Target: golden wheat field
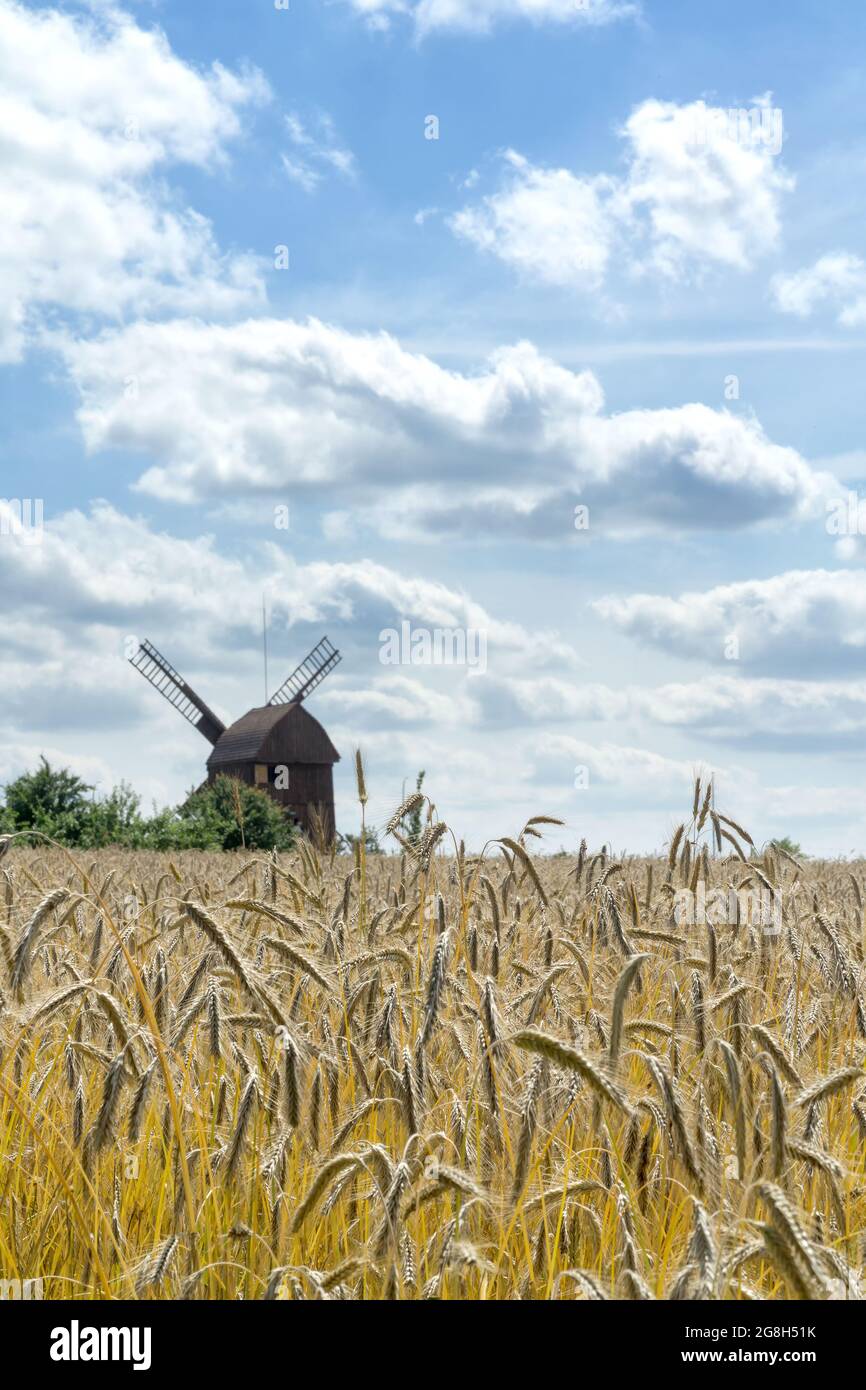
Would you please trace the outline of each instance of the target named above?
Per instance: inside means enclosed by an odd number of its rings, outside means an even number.
[[[304,842],[286,856],[102,852],[93,857],[18,839],[4,847],[0,1045],[0,1279],[42,1280],[46,1299],[859,1299],[866,1209],[866,1129],[863,985],[865,864],[796,861],[777,849],[754,849],[744,829],[715,811],[700,786],[663,859],[543,854],[545,817],[469,856],[425,802],[422,840],[386,855],[339,855]],[[724,922],[684,921],[676,903],[720,888],[734,906]],[[770,930],[749,891],[780,904],[781,921]]]

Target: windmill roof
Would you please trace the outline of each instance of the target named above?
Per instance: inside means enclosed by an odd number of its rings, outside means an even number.
[[[328,764],[338,761],[340,756],[322,726],[300,703],[286,705],[266,706],[250,710],[222,733],[208,761],[209,768],[249,761]]]

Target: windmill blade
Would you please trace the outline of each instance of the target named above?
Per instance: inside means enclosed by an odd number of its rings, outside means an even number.
[[[269,701],[269,705],[300,703],[325,677],[342,659],[341,654],[325,636],[304,659]]]
[[[129,658],[131,665],[142,675],[214,746],[225,731],[225,726],[170,664],[149,641],[145,640],[140,645],[135,655]]]

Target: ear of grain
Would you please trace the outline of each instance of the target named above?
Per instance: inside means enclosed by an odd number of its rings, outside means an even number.
[[[535,1030],[523,1030],[513,1035],[511,1041],[519,1048],[537,1053],[566,1070],[577,1072],[601,1098],[609,1102],[627,1115],[632,1112],[626,1093],[605,1074],[602,1068],[594,1064],[581,1053],[552,1037]]]
[[[866,1199],[862,864],[805,858],[769,844],[758,856],[742,826],[716,809],[711,779],[703,773],[664,858],[633,856],[583,842],[573,855],[547,854],[540,834],[555,817],[530,817],[518,836],[492,839],[479,854],[454,841],[432,802],[414,793],[392,818],[401,853],[349,855],[310,838],[277,855],[268,847],[241,853],[98,851],[87,864],[47,844],[0,846],[0,1174],[0,1281],[49,1263],[51,1297],[356,1300],[718,1299],[857,1297]],[[700,883],[734,896],[730,922],[672,921],[676,890]],[[783,937],[767,939],[752,894],[769,886],[783,895]],[[424,807],[417,844],[402,832]]]

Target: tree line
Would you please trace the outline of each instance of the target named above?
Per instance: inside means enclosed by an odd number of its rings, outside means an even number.
[[[224,776],[191,792],[179,805],[147,814],[142,811],[141,799],[125,781],[102,795],[69,768],[53,768],[43,756],[37,769],[22,775],[5,785],[0,812],[0,833],[38,832],[70,848],[97,849],[109,846],[164,851],[191,849],[216,850],[290,848],[298,831],[288,816],[265,792]]]

